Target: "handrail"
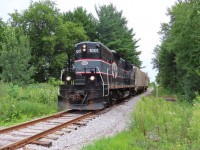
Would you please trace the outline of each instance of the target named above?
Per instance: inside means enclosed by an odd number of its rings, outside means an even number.
[[[61,70],[60,81],[60,85],[62,85],[62,77],[65,70],[63,70],[65,69]],[[58,87],[57,91],[58,90],[57,92],[59,96],[60,93],[60,89]]]
[[[109,68],[107,68],[107,82],[108,90],[108,94],[104,96],[108,96],[109,94],[109,79],[108,72]]]
[[[103,84],[103,96],[105,96],[104,89],[104,84],[105,86],[104,81],[100,72],[100,69],[97,67],[96,67],[98,71],[100,74],[101,79]]]
[[[61,71],[60,80],[61,85],[62,83],[62,77],[65,70],[66,69],[62,69]]]

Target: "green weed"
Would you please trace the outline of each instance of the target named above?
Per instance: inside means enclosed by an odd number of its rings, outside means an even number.
[[[131,148],[131,140],[132,138],[128,131],[126,132],[127,131],[120,133],[116,136],[114,138],[110,137],[102,139],[101,139],[97,141],[93,144],[84,148],[84,149],[91,150],[97,149],[98,150],[108,150],[106,149],[113,150],[127,150]]]
[[[195,101],[194,105],[191,119],[189,121],[188,134],[189,138],[188,136],[190,143],[189,141],[191,148],[195,149],[199,149],[200,147],[199,148],[200,138],[200,96],[196,96],[198,97],[195,100]]]
[[[143,97],[141,101],[137,105],[133,113],[131,118],[132,122],[128,131],[124,131],[120,133],[113,137],[105,138],[95,141],[94,144],[87,146],[82,149],[87,150],[93,150],[91,149],[100,150],[108,149],[119,150],[142,150],[146,149],[151,150],[157,149],[162,150],[195,150],[199,149],[200,137],[200,96],[197,96],[194,105],[191,104],[184,101],[179,102],[178,100],[175,102],[166,101],[162,98],[148,97]]]
[[[1,89],[0,96],[0,126],[6,126],[11,125],[29,120],[33,119],[34,118],[46,115],[56,112],[57,112],[57,88],[52,85],[48,84],[33,84],[26,87],[22,87],[15,85],[10,84],[0,83],[0,91]]]

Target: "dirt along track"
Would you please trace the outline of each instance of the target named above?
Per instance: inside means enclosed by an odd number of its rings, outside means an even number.
[[[48,148],[36,145],[30,144],[26,146],[27,149],[44,150],[78,150],[82,148],[84,146],[91,143],[96,140],[103,137],[111,136],[128,128],[130,123],[130,119],[131,113],[139,100],[140,100],[142,96],[146,96],[151,94],[152,89],[149,89],[148,91],[144,93],[131,98],[130,99],[130,100],[120,105],[115,106],[105,113],[88,122],[86,126],[83,126],[77,130],[73,130],[72,132],[62,135],[64,136],[59,136],[57,140],[52,140],[52,146]]]

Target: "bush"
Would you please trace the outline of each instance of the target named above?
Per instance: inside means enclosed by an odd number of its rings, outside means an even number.
[[[137,128],[145,137],[154,136],[161,140],[163,142],[172,143],[170,144],[175,144],[183,139],[187,137],[187,130],[189,119],[191,115],[191,105],[184,103],[174,102],[170,102],[163,100],[165,99],[158,98],[160,99],[152,98],[143,98],[141,102],[139,103],[138,104],[134,112],[133,117],[134,118],[132,128]]]
[[[192,111],[192,116],[189,122],[188,134],[190,141],[191,146],[194,150],[195,148],[197,149],[199,148],[200,136],[200,96],[197,96],[194,102],[193,113]]]
[[[60,85],[62,82],[61,80],[57,80],[56,78],[51,77],[50,79],[49,77],[48,83],[56,87]]]
[[[124,149],[129,150],[158,149],[175,149],[173,150],[189,149],[194,150],[199,149],[200,133],[200,96],[198,96],[195,101],[194,108],[190,103],[181,101],[172,102],[166,101],[162,98],[148,97],[143,97],[141,101],[137,105],[131,117],[132,121],[129,131],[124,131],[120,133],[113,137],[105,138],[97,141],[93,144],[85,147],[82,149],[89,150],[93,149],[98,150],[108,149],[119,150]]]
[[[29,120],[33,118],[42,116],[57,112],[57,87],[55,87],[49,84],[33,84],[26,87],[22,87],[15,85],[9,84],[11,85],[0,83],[0,90],[4,91],[0,93],[1,98],[0,101],[0,125],[10,125],[24,121]]]

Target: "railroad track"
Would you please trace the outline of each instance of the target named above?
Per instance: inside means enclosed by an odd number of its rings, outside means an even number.
[[[51,139],[56,139],[56,135],[63,135],[65,131],[66,132],[70,132],[70,129],[76,129],[78,125],[79,126],[86,125],[87,120],[89,120],[95,117],[99,112],[95,111],[91,112],[76,111],[69,110],[64,112],[59,113],[46,117],[35,120],[18,125],[10,127],[3,129],[0,130],[0,150],[8,150],[17,149],[23,147],[28,144],[37,144],[49,147],[52,145],[52,142],[48,142],[48,139],[53,140]]]
[[[2,129],[0,129],[0,150],[10,150],[22,148],[24,147],[26,150],[25,145],[30,144],[36,144],[44,146],[49,147],[52,145],[52,140],[54,140],[58,139],[58,135],[62,135],[66,132],[70,132],[72,128],[76,130],[78,126],[82,126],[86,125],[87,121],[91,120],[97,116],[107,112],[113,108],[123,104],[130,100],[133,97],[131,97],[117,103],[111,107],[103,110],[97,111],[86,111],[88,112],[70,110],[62,112],[49,116],[30,121],[25,123],[10,127]]]

